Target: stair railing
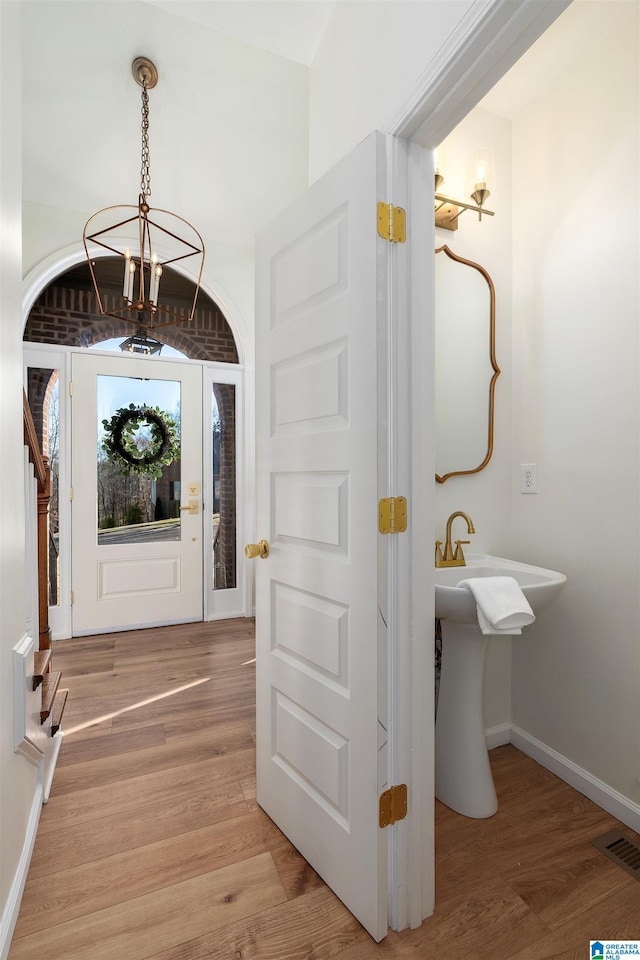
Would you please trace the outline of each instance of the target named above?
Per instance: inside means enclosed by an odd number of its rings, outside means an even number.
[[[33,464],[35,477],[37,482],[37,527],[38,557],[38,594],[39,650],[49,649],[51,645],[50,627],[48,617],[49,595],[48,559],[49,541],[49,506],[51,495],[51,477],[48,458],[43,456],[27,397],[23,390],[23,411],[24,441],[29,451],[29,460]]]

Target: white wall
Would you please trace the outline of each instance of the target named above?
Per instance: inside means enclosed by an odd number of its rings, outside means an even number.
[[[639,201],[638,4],[629,4],[630,14],[580,62],[556,81],[552,92],[542,97],[514,120],[514,395],[513,546],[519,558],[563,571],[570,578],[560,598],[513,647],[513,719],[515,724],[636,802],[640,801],[639,460]],[[519,496],[515,466],[522,461],[538,463],[538,496]]]
[[[375,129],[381,129],[410,93],[414,85],[473,4],[472,0],[386,0],[365,3],[348,1],[338,3],[311,65],[309,96],[310,123],[309,134],[310,182],[314,181]]]
[[[443,194],[469,200],[466,184],[468,160],[477,149],[492,149],[495,165],[495,181],[488,184],[491,194],[486,205],[496,214],[479,222],[475,213],[468,211],[461,215],[457,232],[436,228],[436,246],[446,245],[456,254],[480,264],[492,278],[496,293],[496,359],[501,371],[496,383],[495,396],[494,451],[487,468],[474,475],[448,478],[444,484],[436,484],[435,499],[436,506],[435,525],[438,538],[444,540],[446,520],[453,511],[462,510],[471,515],[477,533],[467,538],[464,521],[455,521],[454,533],[472,541],[465,551],[506,556],[511,555],[511,521],[509,503],[511,492],[511,354],[512,350],[511,271],[512,224],[511,217],[511,123],[481,108],[475,108],[437,150],[437,161],[445,180],[439,189]],[[491,638],[486,656],[484,701],[486,728],[508,723],[511,717],[511,638]],[[464,397],[465,381],[455,368],[449,372]],[[488,357],[489,345],[487,336],[486,353]]]
[[[0,372],[0,444],[2,462],[6,467],[0,471],[0,780],[2,787],[0,795],[0,955],[5,956],[10,923],[17,918],[11,914],[10,892],[16,893],[14,884],[27,833],[27,825],[38,782],[38,768],[13,752],[13,647],[23,639],[25,629],[26,601],[24,574],[24,498],[22,470],[6,469],[7,464],[21,464],[23,459],[21,358],[22,354],[21,298],[20,153],[20,10],[17,4],[0,3],[0,111],[2,118],[2,137],[0,143]]]

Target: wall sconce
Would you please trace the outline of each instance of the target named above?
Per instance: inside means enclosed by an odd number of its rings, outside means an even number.
[[[494,182],[495,178],[490,175],[493,168],[493,160],[490,150],[479,150],[472,156],[471,165],[473,170],[472,179],[473,188],[470,192],[470,197],[473,203],[469,203],[449,197],[438,191],[444,180],[438,168],[435,172],[435,223],[437,227],[453,231],[457,230],[459,217],[467,210],[478,212],[478,220],[481,221],[483,215],[494,216],[494,212],[485,208],[484,204],[490,195],[490,191],[487,187],[487,181]]]
[[[157,68],[147,57],[137,57],[132,64],[132,76],[142,89],[142,101],[140,194],[137,205],[125,204],[104,208],[88,219],[83,232],[83,241],[97,300],[98,311],[102,315],[132,322],[145,331],[180,323],[187,323],[193,319],[204,263],[204,246],[201,235],[187,220],[175,213],[150,206],[151,184],[149,141],[149,90],[155,87],[158,77]],[[166,293],[160,298],[161,278],[165,267],[188,259],[197,275],[193,298],[188,314],[177,308]],[[122,258],[119,288],[115,290],[112,277],[106,273],[101,259],[95,258],[90,248],[95,245]]]

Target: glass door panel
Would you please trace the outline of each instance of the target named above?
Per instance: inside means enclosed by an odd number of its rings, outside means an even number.
[[[236,385],[231,383],[212,383],[212,464],[213,468],[212,509],[212,539],[213,561],[212,588],[216,590],[235,589],[237,585],[236,476],[237,470],[236,435]]]
[[[180,497],[181,489],[181,448],[180,444],[181,404],[180,382],[176,381],[117,376],[97,375],[97,539],[99,545],[150,543],[164,541],[180,541],[181,535]]]

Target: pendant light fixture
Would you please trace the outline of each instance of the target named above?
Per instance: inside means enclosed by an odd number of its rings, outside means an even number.
[[[132,64],[132,76],[142,88],[141,155],[140,190],[138,205],[114,205],[98,211],[84,225],[83,240],[100,314],[129,321],[145,331],[191,321],[194,315],[204,262],[204,245],[201,235],[186,219],[168,211],[150,207],[151,185],[149,138],[149,90],[157,86],[158,74],[155,65],[147,57],[137,57]],[[165,267],[188,260],[195,286],[192,303],[185,308],[183,299],[171,299],[171,285],[162,281]],[[120,268],[113,271],[113,260],[96,256],[96,247],[120,258]]]

